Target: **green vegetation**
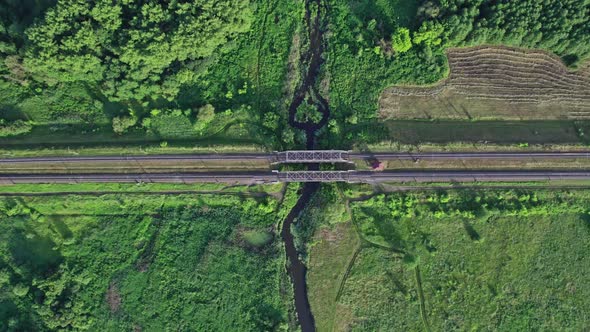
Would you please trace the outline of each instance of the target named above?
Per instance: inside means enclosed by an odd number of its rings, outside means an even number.
[[[293,34],[300,21],[303,5],[298,3],[282,2],[277,4],[269,0],[207,2],[165,2],[153,0],[136,3],[102,0],[79,2],[48,1],[9,1],[0,5],[0,117],[3,121],[2,128],[17,120],[18,130],[3,129],[1,133],[20,134],[13,139],[0,139],[1,144],[19,150],[43,145],[58,147],[81,145],[165,145],[190,146],[194,144],[255,144],[269,148],[282,145],[281,134],[286,125],[284,85],[288,69],[287,63]],[[277,117],[270,127],[263,121],[271,113]],[[23,131],[21,123],[31,124],[32,128]]]
[[[255,247],[261,247],[267,244],[272,240],[273,236],[274,235],[270,233],[265,231],[247,230],[249,231],[244,231],[242,235],[245,240],[251,245]]]
[[[301,77],[298,59],[312,47],[303,32],[303,3],[262,0],[220,1],[213,6],[208,1],[186,2],[165,2],[154,0],[138,2],[96,0],[77,3],[63,0],[11,1],[0,4],[0,144],[11,149],[26,149],[43,146],[60,148],[82,146],[185,146],[214,144],[253,145],[275,149],[292,146],[299,139],[287,125],[287,106],[293,87]],[[330,32],[326,37],[325,65],[321,69],[321,90],[329,96],[333,116],[321,144],[325,146],[349,148],[352,144],[376,143],[383,131],[367,131],[365,125],[374,125],[378,93],[391,84],[433,84],[448,74],[445,50],[450,47],[495,44],[544,49],[556,53],[571,67],[584,61],[590,52],[588,4],[582,0],[552,2],[471,0],[427,1],[396,0],[360,1],[328,0],[324,19]],[[318,112],[302,105],[297,118],[317,120]]]
[[[369,149],[371,145],[393,140],[396,150],[434,144],[497,144],[525,151],[546,144],[578,147],[588,144],[587,95],[584,76],[566,70],[581,67],[590,56],[590,3],[586,0],[541,1],[533,0],[338,0],[304,1],[249,0],[141,1],[117,0],[6,0],[0,3],[0,155],[9,156],[282,150],[306,142],[302,132],[288,126],[290,100],[305,99],[295,110],[295,121],[319,122],[318,102],[328,101],[331,119],[318,132],[318,148]],[[298,187],[155,184],[0,185],[0,330],[17,331],[82,330],[110,331],[133,330],[275,331],[296,329],[292,289],[286,276],[284,251],[276,233],[297,199]],[[584,330],[590,323],[584,310],[590,306],[590,288],[581,277],[589,274],[590,193],[581,191],[483,188],[454,191],[446,184],[427,184],[440,187],[438,192],[374,194],[371,186],[323,185],[293,227],[298,252],[309,267],[309,297],[319,330],[394,331],[419,330]],[[377,114],[377,97],[389,85],[433,86],[461,62],[466,70],[447,86],[468,86],[464,93],[435,101],[440,107],[429,109],[429,93],[410,100],[409,114],[401,114],[398,99],[388,98],[390,114]],[[446,50],[488,44],[540,49],[557,55],[558,59],[538,51],[525,62],[513,48],[503,53],[516,59],[507,65],[492,47],[458,53],[456,64]],[[548,103],[541,114],[528,106],[544,96],[561,105],[559,111]],[[489,115],[500,104],[479,102],[513,96],[501,112]],[[502,86],[479,74],[484,67],[498,80],[513,82]],[[552,95],[535,85],[554,77]],[[508,75],[524,62],[535,70]],[[447,121],[430,121],[449,111]],[[414,121],[417,109],[425,121]]]
[[[238,186],[234,185],[230,186],[224,183],[181,184],[163,183],[139,183],[135,184],[117,183],[78,183],[76,184],[22,184],[4,185],[0,186],[0,194],[30,194],[53,193],[57,194],[66,192],[75,193],[86,193],[91,194],[95,193],[98,195],[105,192],[113,192],[130,194],[135,193],[149,193],[184,192],[199,192],[206,193],[210,192],[229,193],[242,193],[255,195],[269,193],[278,193],[281,191],[283,184],[248,186],[244,185]]]
[[[451,47],[499,44],[530,48],[540,48],[556,53],[570,66],[580,63],[590,56],[589,4],[582,0],[558,1],[490,1],[486,0],[414,1],[407,0],[387,1],[360,1],[352,3],[341,0],[330,0],[329,22],[331,35],[328,41],[327,64],[330,76],[330,100],[333,118],[338,124],[326,133],[326,141],[346,148],[355,143],[361,145],[380,141],[381,131],[373,132],[355,124],[360,123],[375,126],[378,95],[388,86],[395,84],[410,85],[435,83],[449,74],[445,50]]]
[[[111,195],[92,197],[82,196],[18,197],[0,198],[0,276],[0,330],[31,330],[86,329],[103,331],[189,329],[222,331],[235,328],[246,331],[274,330],[285,326],[290,305],[290,294],[284,292],[280,282],[285,276],[284,257],[279,244],[272,236],[254,250],[241,241],[240,228],[268,235],[275,230],[277,201],[268,197],[252,198],[210,195]]]
[[[330,296],[333,302],[325,305],[337,307],[336,316],[325,315],[327,309],[321,309],[317,324],[327,328],[336,322],[340,328],[358,330],[469,330],[475,329],[508,331],[519,330],[580,330],[589,323],[582,309],[588,306],[590,290],[578,277],[588,273],[587,253],[590,248],[587,240],[590,233],[587,191],[509,190],[448,191],[384,194],[351,203],[354,224],[363,242],[358,255],[343,241],[312,246],[310,257],[329,257],[328,249],[347,254],[330,256],[340,262],[322,262],[336,274],[347,275],[339,296]],[[323,289],[326,282],[336,288],[333,276],[327,277],[328,273],[316,271],[312,267],[310,274],[310,289]],[[328,232],[319,230],[317,237]]]
[[[11,136],[23,134],[30,132],[33,126],[29,123],[21,120],[9,121],[4,119],[0,119],[0,137]]]

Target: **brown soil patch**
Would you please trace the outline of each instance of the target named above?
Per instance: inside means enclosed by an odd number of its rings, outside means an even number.
[[[382,119],[486,119],[521,120],[590,119],[590,75],[587,70],[572,71],[565,67],[559,58],[546,52],[503,47],[482,46],[471,48],[449,49],[447,53],[450,69],[450,76],[442,83],[433,87],[424,88],[416,87],[391,87],[386,89],[381,96],[379,114]]]
[[[119,311],[121,304],[121,296],[117,285],[115,282],[111,282],[107,291],[106,296],[106,300],[110,310],[113,314]]]
[[[319,238],[326,241],[330,242],[334,242],[339,241],[343,238],[343,235],[339,227],[337,227],[333,230],[328,228],[323,228],[319,230]]]

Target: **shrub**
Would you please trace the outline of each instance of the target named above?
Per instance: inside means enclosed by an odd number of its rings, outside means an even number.
[[[3,119],[0,119],[0,137],[14,136],[23,134],[28,133],[32,130],[32,123],[21,120],[17,120],[12,122],[9,122]]]
[[[112,121],[113,131],[118,134],[121,134],[127,131],[127,129],[128,129],[136,124],[137,120],[136,118],[132,117],[125,116],[121,117],[114,117]]]

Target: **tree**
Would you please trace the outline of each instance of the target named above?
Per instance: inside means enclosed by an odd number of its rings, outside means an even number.
[[[38,79],[50,85],[62,82],[81,82],[95,85],[112,101],[134,103],[165,98],[171,101],[175,98],[182,84],[195,80],[197,76],[185,70],[215,53],[223,45],[249,29],[252,15],[248,0],[221,0],[213,2],[208,0],[182,1],[168,1],[148,0],[144,1],[112,0],[58,0],[57,5],[49,10],[43,19],[26,31],[31,44],[24,63],[26,68]]]
[[[118,116],[114,118],[113,117],[112,123],[113,131],[118,134],[121,134],[127,131],[127,129],[128,129],[136,124],[137,120],[136,118],[127,116]]]
[[[204,105],[206,106],[201,107],[198,109],[197,118],[194,127],[195,130],[200,131],[204,129],[215,117],[215,109],[212,105],[208,104]]]
[[[392,37],[392,46],[395,51],[399,53],[403,53],[408,51],[412,46],[412,42],[410,36],[410,32],[408,28],[403,27],[396,30]]]
[[[428,46],[433,46],[440,45],[442,41],[441,36],[445,28],[440,23],[431,21],[425,21],[421,26],[418,31],[414,33],[414,37],[413,40],[414,44],[424,44]]]

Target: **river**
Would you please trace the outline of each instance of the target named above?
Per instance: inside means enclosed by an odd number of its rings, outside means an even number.
[[[309,39],[309,50],[301,55],[300,61],[302,66],[308,68],[295,92],[293,99],[289,107],[289,123],[292,127],[305,131],[306,135],[306,149],[315,150],[318,131],[327,124],[330,113],[328,102],[316,89],[316,84],[323,61],[322,54],[325,47],[323,36],[325,29],[322,19],[322,0],[306,0],[305,5],[305,22]],[[307,294],[306,275],[306,266],[300,259],[295,245],[291,227],[296,219],[311,199],[313,195],[319,188],[320,183],[305,183],[302,189],[301,196],[284,221],[281,236],[284,242],[287,258],[287,270],[293,283],[295,306],[297,316],[302,332],[308,332],[315,331],[314,317],[311,311]],[[312,101],[314,105],[322,115],[321,120],[314,122],[310,120],[306,122],[297,122],[296,117],[297,108],[307,99]],[[308,170],[319,170],[319,164],[307,164]]]

